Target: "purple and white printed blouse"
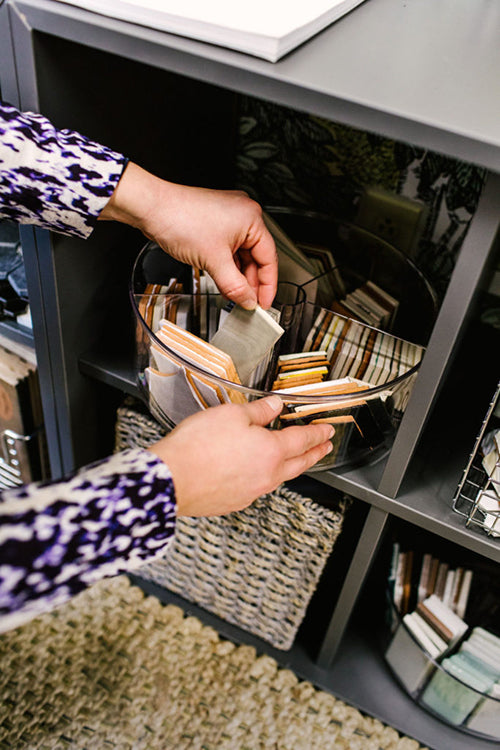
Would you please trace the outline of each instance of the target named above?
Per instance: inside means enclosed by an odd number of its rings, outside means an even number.
[[[66,234],[87,237],[93,229],[100,213],[113,193],[127,163],[126,157],[90,140],[72,130],[58,130],[43,116],[29,112],[22,113],[13,107],[0,102],[0,217],[18,222],[39,225]]]
[[[17,626],[36,615],[57,606],[101,578],[133,570],[163,554],[175,531],[176,509],[174,486],[168,467],[151,452],[141,449],[130,449],[87,467],[63,480],[35,483],[2,492],[0,506],[0,632]],[[113,193],[127,163],[125,157],[73,131],[57,129],[42,115],[20,112],[11,106],[0,102],[0,217],[20,223],[29,223],[85,238],[90,234],[100,213]]]

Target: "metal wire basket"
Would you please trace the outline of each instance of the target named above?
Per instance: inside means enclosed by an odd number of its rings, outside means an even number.
[[[500,416],[499,411],[500,383],[499,383],[488,409],[456,493],[453,503],[453,509],[458,513],[466,517],[466,526],[478,526],[491,536],[500,537]]]

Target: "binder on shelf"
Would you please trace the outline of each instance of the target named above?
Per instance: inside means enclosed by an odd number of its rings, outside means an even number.
[[[48,477],[49,472],[37,368],[33,358],[31,362],[6,348],[12,344],[1,336],[0,347],[0,488],[15,487],[30,481]],[[13,348],[22,349],[24,354],[26,348],[17,346]]]

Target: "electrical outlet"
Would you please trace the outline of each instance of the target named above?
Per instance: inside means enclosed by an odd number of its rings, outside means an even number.
[[[394,193],[389,192],[377,187],[370,187],[365,190],[360,199],[358,211],[355,222],[359,226],[369,231],[390,243],[410,257],[414,255],[425,223],[426,208],[424,204]]]

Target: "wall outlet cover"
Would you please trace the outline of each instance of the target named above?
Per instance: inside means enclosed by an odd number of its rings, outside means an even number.
[[[356,225],[369,231],[388,242],[409,256],[414,256],[420,238],[424,227],[427,210],[425,204],[385,190],[378,187],[370,187],[365,190],[360,198],[357,215],[355,221]]]

